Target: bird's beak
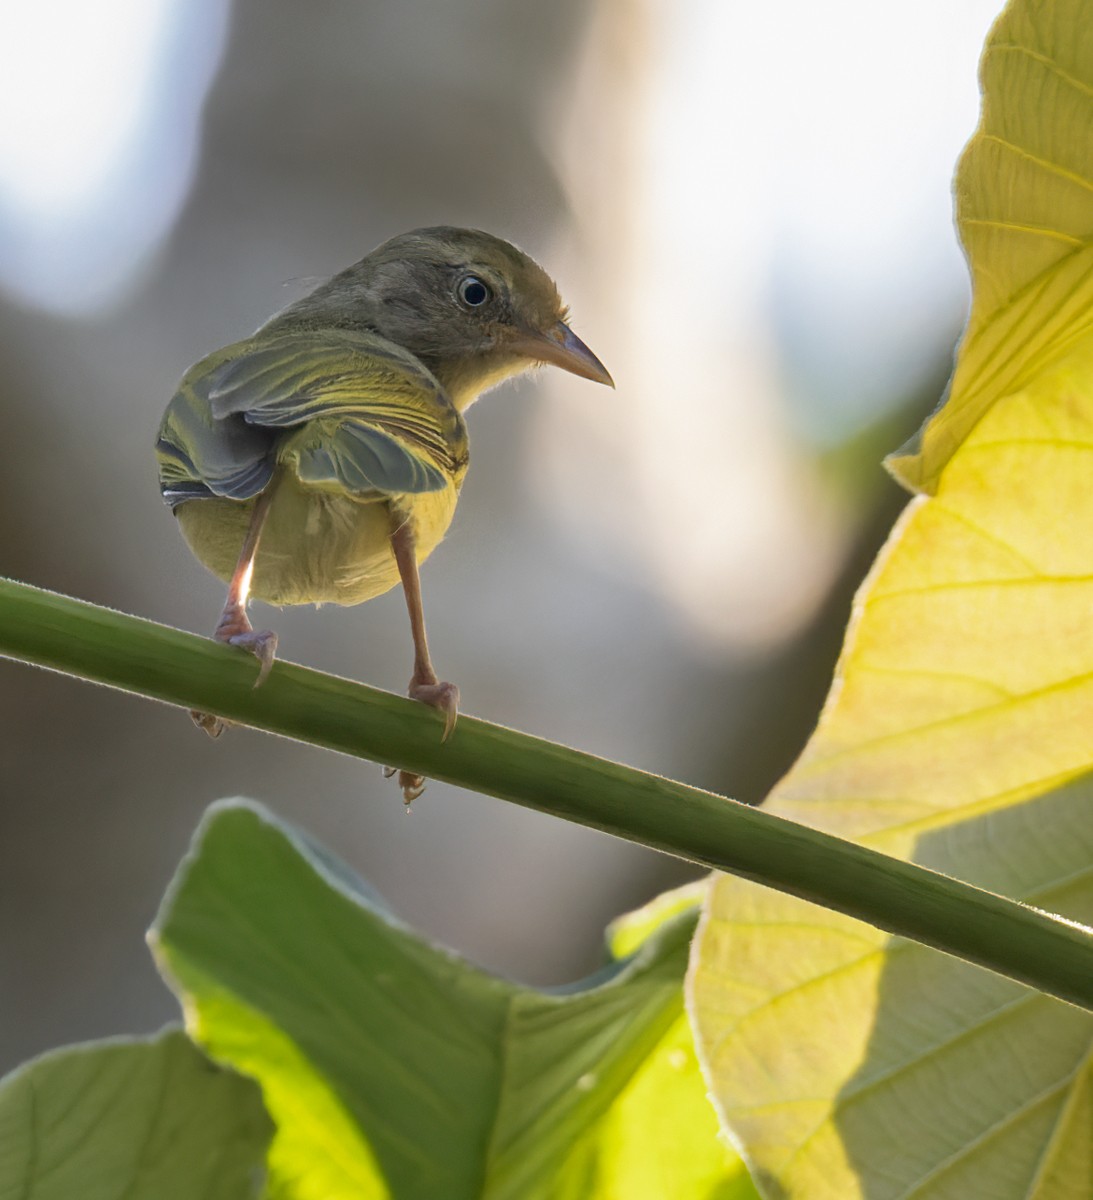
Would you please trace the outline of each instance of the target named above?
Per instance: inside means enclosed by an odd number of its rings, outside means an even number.
[[[550,330],[530,332],[522,335],[517,344],[518,351],[533,360],[558,366],[576,375],[614,388],[612,377],[597,357],[563,321],[558,321]]]

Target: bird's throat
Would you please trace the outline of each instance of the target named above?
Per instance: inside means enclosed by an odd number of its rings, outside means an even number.
[[[496,353],[443,362],[432,367],[434,373],[459,411],[463,412],[483,393],[534,365],[525,358],[512,355]]]

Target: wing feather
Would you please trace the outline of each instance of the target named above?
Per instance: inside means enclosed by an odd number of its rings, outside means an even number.
[[[163,496],[172,505],[207,494],[246,500],[267,485],[277,463],[284,463],[309,485],[361,495],[437,491],[461,476],[466,464],[466,429],[461,417],[433,375],[411,354],[376,336],[335,330],[311,330],[238,343],[202,361],[187,374],[166,413],[157,445]]]

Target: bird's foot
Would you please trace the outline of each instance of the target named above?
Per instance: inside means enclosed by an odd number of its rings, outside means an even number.
[[[432,681],[412,680],[408,689],[409,697],[437,709],[444,714],[445,720],[444,729],[441,740],[446,741],[455,728],[458,714],[459,688],[450,682],[438,681],[434,677]]]
[[[392,767],[383,767],[384,778],[390,779],[397,774],[398,778],[398,784],[402,791],[404,803],[408,810],[413,800],[420,796],[425,789],[426,781],[425,777],[406,771],[400,771]]]
[[[211,738],[217,739],[225,729],[231,726],[234,722],[197,710],[190,710],[190,716],[196,726],[201,729]]]
[[[257,631],[253,629],[242,605],[228,602],[213,635],[215,640],[242,648],[253,654],[259,660],[260,668],[254,687],[260,686],[268,676],[274,661],[278,644],[278,636],[271,630]]]
[[[450,682],[438,681],[434,677],[430,680],[413,678],[408,689],[409,697],[439,710],[445,719],[442,741],[446,741],[455,727],[458,714],[459,688]],[[407,771],[397,771],[399,785],[402,790],[404,802],[407,806],[425,790],[426,777]],[[385,778],[392,778],[396,773],[396,768],[383,767]]]
[[[277,634],[271,630],[254,631],[243,609],[229,606],[225,610],[213,635],[215,640],[244,649],[255,656],[259,662],[259,672],[253,687],[259,687],[268,676],[275,659],[278,642]],[[190,715],[195,724],[214,739],[234,723],[223,718],[192,709]]]
[[[258,675],[253,687],[258,688],[267,678],[275,660],[278,643],[278,635],[270,630],[256,631],[248,629],[223,637],[219,636],[219,629],[216,636],[219,640],[246,650],[257,658],[260,665]]]

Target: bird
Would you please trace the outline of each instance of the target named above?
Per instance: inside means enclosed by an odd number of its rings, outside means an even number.
[[[426,639],[419,567],[446,535],[470,461],[465,412],[484,391],[537,365],[551,364],[591,381],[615,387],[608,370],[572,330],[555,282],[533,259],[508,241],[480,230],[437,225],[396,235],[271,318],[250,337],[214,351],[186,371],[163,416],[155,446],[161,491],[192,553],[229,588],[213,638],[253,654],[260,663],[255,687],[267,677],[276,656],[277,634],[253,627],[247,612],[251,598],[277,605],[360,604],[402,583],[413,645],[413,669],[407,695],[441,712],[445,740],[455,727],[460,695],[455,684],[438,678]],[[406,804],[422,792],[426,780],[403,770],[398,777]],[[226,721],[194,711],[194,722],[215,738]]]

